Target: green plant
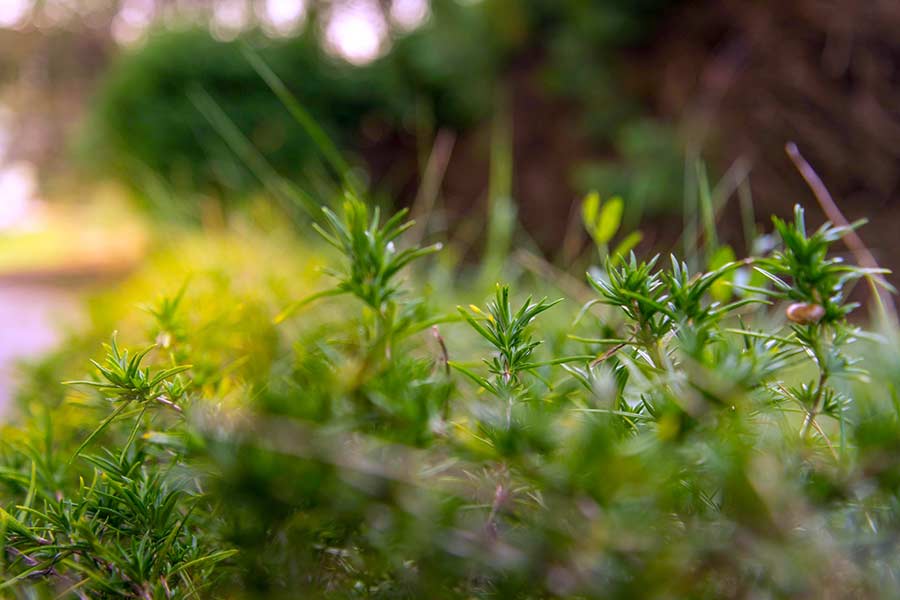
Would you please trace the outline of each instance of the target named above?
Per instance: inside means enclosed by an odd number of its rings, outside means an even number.
[[[413,247],[398,251],[395,244],[396,239],[414,225],[414,221],[404,221],[409,209],[402,209],[382,224],[380,220],[380,210],[376,208],[370,220],[368,206],[353,195],[348,195],[343,204],[341,217],[325,206],[322,211],[330,230],[329,232],[314,222],[313,227],[325,241],[341,253],[345,262],[343,270],[328,270],[328,274],[338,281],[336,286],[303,299],[287,308],[275,318],[280,322],[303,305],[324,297],[350,294],[370,309],[375,316],[376,327],[372,344],[382,347],[390,357],[392,339],[395,334],[414,324],[418,303],[401,301],[402,292],[397,281],[397,275],[410,263],[440,250],[443,244],[438,243],[425,247]]]
[[[481,377],[459,364],[451,364],[456,369],[507,404],[506,417],[507,428],[511,425],[512,407],[523,387],[522,374],[533,373],[538,367],[563,361],[539,362],[533,361],[533,352],[541,342],[533,340],[527,329],[535,318],[561,301],[548,302],[546,298],[534,303],[530,296],[516,312],[512,310],[509,286],[498,286],[494,302],[489,303],[487,313],[472,304],[468,311],[459,306],[459,312],[472,328],[495,349],[496,355],[485,361],[491,376],[491,380]]]
[[[6,579],[0,586],[10,589],[37,578],[52,578],[60,587],[62,596],[158,598],[177,594],[186,597],[204,590],[216,564],[234,555],[236,551],[211,548],[198,527],[203,520],[194,514],[194,506],[202,502],[196,490],[174,488],[157,463],[143,452],[127,452],[127,445],[120,456],[108,451],[84,457],[94,468],[91,484],[82,483],[63,498],[55,498],[39,488],[33,478],[26,503],[17,507],[18,518],[4,511],[0,515],[6,536],[7,567],[17,574]],[[188,508],[183,514],[177,510],[179,506]]]
[[[518,303],[510,286],[499,286],[486,308],[459,308],[460,324],[440,312],[470,293],[457,287],[427,288],[448,278],[406,268],[436,248],[403,247],[404,213],[383,222],[352,194],[338,213],[328,210],[320,232],[342,261],[332,286],[290,307],[295,318],[272,326],[272,316],[288,297],[303,296],[276,259],[235,261],[242,253],[218,252],[218,268],[204,270],[136,321],[117,315],[123,337],[159,341],[156,350],[127,352],[113,339],[94,377],[64,396],[52,382],[83,368],[90,340],[72,343],[33,372],[22,392],[19,423],[4,429],[0,452],[0,570],[11,597],[165,598],[234,596],[252,598],[550,598],[891,597],[898,566],[900,471],[892,458],[900,449],[900,353],[893,330],[871,334],[849,322],[848,288],[871,272],[834,260],[829,253],[846,229],[827,226],[808,234],[799,208],[792,223],[774,221],[779,247],[765,255],[725,261],[707,272],[691,270],[685,262],[606,256],[587,281],[597,296],[581,308],[534,297],[560,293],[552,281],[515,283],[536,293]],[[184,274],[145,273],[150,292],[163,280],[184,281]],[[98,311],[94,338],[108,331],[107,311]],[[754,270],[766,283],[740,289]],[[226,286],[252,275],[251,283],[236,291]]]
[[[178,365],[152,372],[149,368],[142,368],[142,361],[156,346],[150,346],[129,356],[129,350],[120,351],[116,341],[116,335],[113,333],[104,363],[92,362],[99,374],[99,380],[80,380],[65,382],[69,384],[76,384],[94,387],[107,399],[117,406],[84,441],[75,452],[75,457],[100,433],[124,411],[134,404],[140,405],[139,423],[150,403],[158,403],[179,412],[183,411],[178,402],[186,393],[185,384],[175,377],[191,368],[189,365]],[[130,439],[133,440],[136,428]]]
[[[83,476],[65,495],[57,488],[63,482],[53,476],[60,474],[53,438],[54,430],[50,417],[41,423],[44,443],[40,448],[25,442],[11,444],[12,452],[31,459],[31,473],[24,502],[16,507],[16,516],[0,508],[0,526],[8,535],[4,543],[8,568],[16,573],[1,585],[8,588],[39,577],[52,578],[65,595],[73,594],[81,598],[126,596],[140,598],[167,597],[174,591],[184,597],[204,589],[215,564],[233,555],[237,551],[209,547],[206,536],[198,530],[204,509],[194,510],[203,503],[199,486],[171,477],[171,468],[177,468],[183,459],[150,452],[137,436],[153,419],[147,415],[154,405],[182,413],[180,402],[186,395],[186,384],[177,376],[191,368],[185,365],[153,370],[141,364],[155,346],[133,353],[120,349],[113,334],[103,363],[92,361],[100,376],[95,380],[72,381],[67,383],[89,386],[117,407],[77,446],[67,464],[80,457],[93,468],[88,485]],[[114,452],[107,446],[97,454],[81,455],[87,446],[118,420],[133,421],[128,434]],[[170,308],[177,305],[179,296],[161,303]],[[38,467],[48,471],[38,475]],[[25,480],[12,478],[21,485]]]
[[[826,223],[810,235],[807,233],[803,209],[798,205],[794,212],[794,223],[789,223],[777,218],[773,219],[776,231],[781,239],[784,248],[758,265],[756,269],[774,284],[772,289],[762,290],[763,294],[778,299],[795,301],[785,309],[788,320],[792,322],[790,335],[785,339],[785,343],[796,346],[812,359],[818,372],[815,381],[785,390],[785,399],[797,403],[806,414],[800,434],[805,437],[812,427],[817,427],[816,416],[823,410],[832,417],[842,418],[843,403],[835,399],[840,395],[829,384],[832,378],[848,377],[865,375],[865,371],[854,366],[855,361],[844,352],[844,346],[853,342],[860,333],[859,328],[846,324],[846,316],[859,305],[848,301],[847,296],[850,285],[864,277],[885,272],[844,264],[841,259],[827,257],[829,246],[846,234],[849,229],[859,227],[862,222],[846,227],[837,227]]]
[[[631,252],[643,237],[640,231],[634,231],[625,236],[610,253],[609,243],[619,231],[621,227],[625,204],[622,198],[617,196],[611,198],[602,204],[598,192],[591,192],[582,203],[582,221],[584,226],[600,253],[601,258],[611,257],[615,261]]]

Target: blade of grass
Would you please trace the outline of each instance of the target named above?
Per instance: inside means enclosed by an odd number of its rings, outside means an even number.
[[[742,227],[746,250],[748,255],[752,254],[753,248],[753,243],[758,234],[753,199],[748,177],[741,182],[738,188],[738,192],[741,214]]]
[[[317,218],[321,210],[320,206],[314,199],[279,175],[259,151],[253,145],[210,95],[202,87],[196,86],[188,91],[189,98],[196,108],[208,121],[231,149],[245,164],[269,192],[287,208],[300,205],[312,217]]]
[[[512,200],[512,170],[513,166],[512,147],[512,127],[507,110],[499,109],[493,125],[488,206],[488,227],[482,268],[479,280],[482,287],[491,287],[497,279],[509,255],[512,236],[516,221],[516,210]]]
[[[314,142],[325,159],[349,191],[358,196],[362,193],[360,187],[353,175],[352,171],[331,139],[318,124],[315,119],[289,90],[282,80],[262,58],[259,54],[248,45],[244,43],[242,50],[244,56],[256,72],[264,81],[306,133]]]
[[[109,426],[116,417],[117,417],[131,404],[132,400],[124,400],[122,404],[113,411],[110,415],[105,418],[97,428],[93,430],[83,442],[79,446],[69,460],[70,465],[76,457],[77,458],[87,445],[89,445],[93,440],[98,435]]]
[[[704,249],[708,258],[718,245],[713,203],[706,166],[702,161],[698,160],[695,164],[696,175],[698,184],[698,194],[701,222],[702,220],[704,235]]]

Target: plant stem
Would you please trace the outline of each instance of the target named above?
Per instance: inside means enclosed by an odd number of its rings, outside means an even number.
[[[814,424],[816,416],[821,409],[821,403],[826,382],[828,378],[828,372],[823,369],[820,374],[814,395],[812,408],[808,411],[800,432],[801,439],[806,439],[811,428]]]

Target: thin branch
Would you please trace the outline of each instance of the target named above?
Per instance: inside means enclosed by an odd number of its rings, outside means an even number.
[[[427,228],[428,219],[435,207],[446,172],[457,139],[453,132],[441,129],[437,134],[423,173],[421,183],[410,216],[418,222],[413,238],[420,243],[427,233]]]
[[[827,371],[823,370],[820,374],[813,399],[812,408],[808,411],[800,432],[800,436],[802,439],[806,438],[811,427],[816,424],[815,419],[821,409],[821,404],[828,375]]]
[[[155,398],[156,401],[174,410],[179,413],[183,413],[183,409],[177,404],[168,398],[164,395],[161,395]]]
[[[595,367],[609,358],[629,343],[632,342],[628,341],[616,345],[604,352],[593,360],[590,364],[591,368]]]
[[[834,459],[838,462],[839,458],[838,455],[833,445],[828,437],[820,425],[817,421],[813,421],[813,426],[818,432],[822,437],[830,451]]]

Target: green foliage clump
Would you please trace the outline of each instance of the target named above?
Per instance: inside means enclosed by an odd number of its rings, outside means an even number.
[[[204,94],[224,113],[220,119],[239,132],[274,171],[311,185],[318,183],[322,164],[317,158],[316,145],[266,85],[242,48],[249,44],[257,48],[264,63],[287,82],[290,93],[300,99],[313,120],[342,148],[352,152],[364,125],[409,136],[422,118],[434,121],[434,125],[464,129],[486,115],[491,105],[496,56],[482,42],[490,38],[483,19],[453,2],[437,3],[440,27],[429,26],[398,39],[391,54],[365,66],[352,65],[329,55],[314,22],[295,38],[269,40],[255,32],[232,42],[217,41],[208,31],[199,28],[154,32],[143,45],[120,56],[102,81],[81,146],[85,159],[96,170],[117,176],[146,195],[163,181],[180,193],[216,193],[224,198],[240,197],[261,186],[256,175],[221,136],[221,128],[196,101],[196,94]]]
[[[616,51],[644,38],[673,0],[620,1],[492,0],[475,3],[432,0],[430,19],[414,32],[392,32],[390,51],[370,64],[352,65],[328,55],[320,35],[320,13],[314,10],[305,29],[291,39],[269,39],[254,30],[231,42],[217,41],[208,31],[198,28],[155,32],[141,45],[122,54],[102,79],[81,144],[85,164],[102,174],[116,176],[162,210],[174,210],[163,197],[202,198],[211,195],[228,200],[244,197],[262,186],[246,157],[223,139],[220,122],[246,140],[245,144],[275,172],[315,190],[321,183],[321,165],[313,142],[278,101],[241,50],[251,44],[325,132],[351,157],[365,149],[361,139],[407,140],[442,129],[470,131],[497,109],[497,93],[524,64],[542,94],[577,104],[587,139],[612,146],[627,166],[616,163],[578,165],[572,175],[572,185],[585,189],[595,187],[630,197],[632,219],[643,207],[656,212],[672,204],[671,190],[680,188],[681,159],[677,141],[667,126],[647,119],[645,107],[624,85]],[[197,94],[206,95],[218,114],[211,118],[209,106],[199,106]],[[397,166],[408,178],[417,175],[414,167]]]
[[[850,285],[877,274],[831,259],[832,246],[848,229],[826,225],[809,235],[799,208],[793,222],[774,221],[780,245],[770,253],[727,262],[708,272],[673,257],[670,265],[607,253],[579,293],[592,298],[583,305],[532,298],[560,293],[551,282],[522,280],[498,287],[486,309],[467,304],[456,290],[428,289],[440,281],[437,247],[404,246],[405,213],[384,220],[349,193],[340,211],[324,210],[318,229],[344,267],[330,272],[336,284],[317,293],[283,271],[296,257],[234,260],[227,246],[196,253],[221,266],[196,273],[189,284],[151,306],[144,321],[116,317],[122,327],[88,377],[64,392],[53,382],[84,369],[86,340],[63,349],[34,372],[22,392],[19,424],[5,428],[0,454],[0,586],[11,597],[461,598],[552,598],[891,597],[897,573],[900,475],[894,459],[900,437],[900,353],[892,330],[871,334],[848,321]],[[122,339],[156,341],[146,351],[125,351]],[[540,293],[518,302],[514,290],[524,286]],[[767,283],[744,287],[753,270]],[[144,275],[157,286],[164,270]],[[305,298],[284,311],[288,296]]]
[[[93,165],[145,190],[156,180],[167,181],[178,190],[188,192],[217,190],[232,194],[245,192],[260,184],[236,156],[206,114],[199,109],[194,98],[197,92],[206,93],[225,111],[226,119],[238,129],[275,169],[289,174],[318,167],[314,144],[266,86],[241,52],[241,42],[219,42],[203,29],[156,33],[141,49],[122,55],[101,85],[83,146]],[[402,95],[400,90],[389,89],[392,80],[328,58],[318,41],[311,34],[264,48],[266,61],[279,73],[290,74],[293,91],[332,138],[344,145],[366,115],[379,109],[388,114],[390,97]]]

